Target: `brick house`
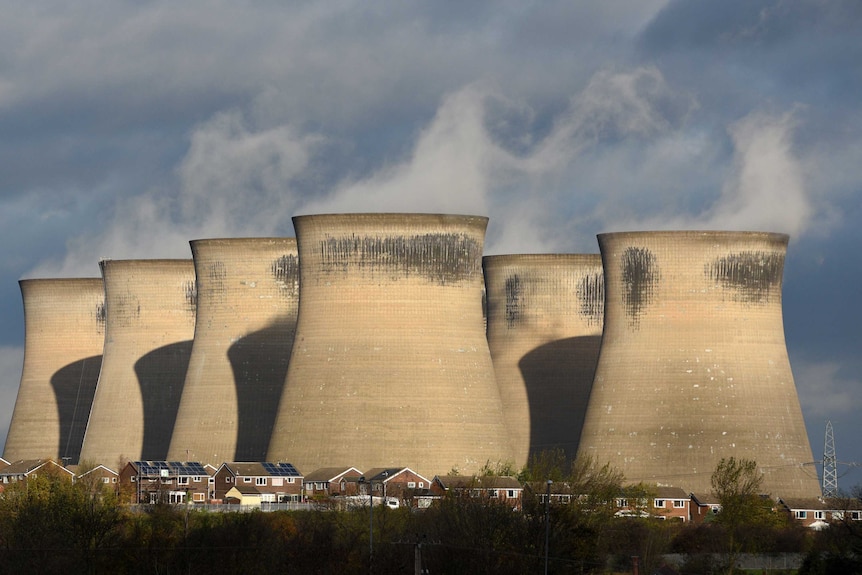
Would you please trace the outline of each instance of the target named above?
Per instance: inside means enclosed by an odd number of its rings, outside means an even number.
[[[691,496],[682,489],[677,487],[663,486],[649,488],[650,495],[646,500],[640,499],[636,503],[626,497],[618,498],[616,502],[617,516],[649,516],[657,518],[679,520],[685,522],[690,520]]]
[[[91,482],[94,488],[98,486],[104,489],[110,489],[115,493],[119,493],[119,473],[101,464],[94,467],[86,469],[77,465],[73,466],[71,465],[66,467],[75,474],[75,482]]]
[[[508,476],[435,476],[431,488],[431,492],[436,495],[443,495],[448,492],[468,494],[473,497],[483,498],[505,504],[516,510],[520,510],[523,496],[523,486],[516,478]]]
[[[330,467],[317,469],[303,478],[303,494],[306,499],[315,499],[353,495],[357,495],[357,482],[362,473],[354,467]]]
[[[430,488],[431,481],[408,468],[374,468],[366,471],[357,482],[359,496],[369,496],[369,484],[373,497],[390,498],[397,500],[402,504],[411,503],[417,492],[424,491]]]
[[[131,503],[153,504],[158,503],[184,503],[189,502],[202,503],[206,501],[208,496],[208,474],[204,466],[197,462],[157,461],[133,461],[127,463],[119,473],[119,485],[122,499]]]
[[[42,474],[49,475],[54,475],[74,481],[74,473],[55,461],[50,459],[32,459],[28,460],[20,460],[12,462],[7,465],[0,468],[0,485],[4,486],[31,478],[37,477]]]
[[[690,510],[691,506],[691,499],[690,495],[680,488],[676,487],[663,486],[656,488],[649,513],[658,516],[662,516],[668,519],[680,520],[684,522],[691,520]]]
[[[720,512],[721,506],[717,498],[712,494],[700,494],[690,493],[690,516],[693,523],[699,524],[711,520],[711,518]]]
[[[246,497],[253,497],[253,491],[244,488],[253,487],[260,495],[260,501],[275,503],[300,501],[302,496],[303,477],[293,465],[288,463],[252,462],[225,462],[218,469],[214,475],[214,500],[224,500],[231,489],[237,487],[240,494]]]
[[[791,517],[806,527],[816,529],[825,528],[830,522],[851,521],[862,521],[862,502],[854,498],[793,498],[783,499],[778,500],[780,509],[790,514]]]

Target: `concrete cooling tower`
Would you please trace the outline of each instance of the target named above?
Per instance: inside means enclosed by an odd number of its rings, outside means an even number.
[[[188,365],[194,331],[196,302],[193,260],[105,260],[100,263],[105,289],[106,327],[103,361],[81,453],[81,460],[114,466],[123,460],[164,460],[167,454]]]
[[[350,214],[294,217],[300,264],[300,302],[296,337],[268,459],[290,461],[302,470],[348,464],[361,468],[406,466],[425,474],[444,473],[454,467],[469,474],[487,462],[512,461],[486,337],[483,328],[481,260],[487,217],[419,214]]]
[[[78,463],[81,446],[100,370],[104,340],[104,292],[101,278],[83,279],[34,279],[19,281],[23,299],[25,326],[25,348],[22,376],[3,456],[8,460],[49,458],[74,464]]]
[[[764,474],[763,490],[780,497],[812,497],[821,494],[814,468],[801,465],[813,461],[785,345],[781,299],[783,269],[788,237],[780,234],[737,232],[691,232],[614,233],[598,235],[604,266],[606,292],[603,340],[579,451],[620,468],[630,482],[644,481],[681,487],[689,491],[710,493],[710,477],[721,458],[733,457],[755,460]]]
[[[239,238],[190,241],[196,271],[197,317],[189,367],[168,456],[172,460],[194,460],[218,465],[225,461],[264,461],[285,379],[295,331],[299,299],[299,282],[296,240],[292,238]]]
[[[598,356],[603,320],[604,294],[601,255],[546,254],[489,256],[483,259],[487,297],[488,325],[488,340],[502,402],[507,427],[514,451],[516,468],[525,465],[530,457],[543,451],[560,450],[569,462],[575,458]]]

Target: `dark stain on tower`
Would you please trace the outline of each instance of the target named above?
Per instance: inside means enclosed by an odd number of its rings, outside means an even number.
[[[111,312],[115,317],[115,322],[117,326],[128,327],[134,325],[140,317],[141,311],[141,305],[139,299],[133,294],[127,293],[117,297],[116,302],[116,309]]]
[[[582,317],[586,318],[589,325],[601,325],[603,321],[604,311],[604,278],[602,272],[585,275],[579,282],[577,286],[577,295],[580,302],[580,308],[579,313]]]
[[[324,273],[344,273],[350,268],[365,269],[373,276],[377,273],[388,271],[387,279],[395,281],[402,277],[420,275],[432,282],[444,285],[469,279],[481,271],[481,246],[474,239],[462,234],[433,233],[406,237],[398,236],[370,237],[366,236],[328,237],[320,242],[321,268]]]
[[[185,298],[189,311],[195,312],[196,308],[197,300],[197,295],[196,282],[192,280],[184,283],[183,287],[185,294]]]
[[[287,254],[278,258],[272,262],[271,271],[273,276],[281,289],[287,292],[285,295],[290,296],[297,296],[299,289],[297,278],[299,278],[299,261],[297,255]]]
[[[516,273],[505,280],[506,312],[506,317],[507,327],[511,328],[520,322],[521,318],[522,290],[521,279]]]
[[[731,291],[735,300],[753,304],[763,304],[769,302],[771,297],[781,302],[781,281],[784,264],[784,256],[778,253],[759,251],[745,251],[718,258],[706,265],[705,274],[712,280],[720,283]]]
[[[102,301],[96,304],[95,313],[95,317],[97,325],[97,328],[100,333],[103,333],[105,328],[106,322],[106,309],[104,301]]]
[[[622,295],[625,311],[629,319],[630,327],[638,328],[642,310],[650,303],[653,295],[654,287],[659,280],[659,272],[655,260],[655,256],[647,248],[628,247],[621,258],[623,291]]]

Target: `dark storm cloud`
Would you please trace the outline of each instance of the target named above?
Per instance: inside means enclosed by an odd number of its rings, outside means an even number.
[[[722,95],[742,96],[742,103],[750,103],[750,98],[761,96],[780,102],[830,100],[831,106],[857,108],[853,93],[862,90],[862,47],[858,41],[858,32],[862,23],[862,5],[852,0],[786,2],[782,0],[760,1],[735,0],[719,3],[705,3],[686,0],[671,2],[657,15],[642,36],[643,57],[667,62],[679,74],[706,81]]]

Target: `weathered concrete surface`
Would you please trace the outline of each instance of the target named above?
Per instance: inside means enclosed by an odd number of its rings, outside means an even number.
[[[128,460],[165,460],[169,446],[188,364],[194,332],[196,300],[194,268],[190,260],[105,260],[101,262],[105,291],[106,329],[102,366],[81,453],[81,459],[113,466]]]
[[[525,465],[530,456],[546,450],[561,450],[569,462],[575,458],[597,361],[603,321],[604,289],[600,254],[524,254],[483,257],[487,304],[487,335],[503,407],[507,429],[512,441],[516,468]]]
[[[302,469],[311,470],[346,462],[359,468],[407,466],[424,475],[444,473],[455,467],[468,474],[488,462],[512,460],[483,323],[481,258],[487,217],[410,214],[350,214],[294,217],[300,261],[300,302],[296,336],[276,425],[268,455],[270,461],[290,461]]]
[[[218,465],[225,461],[264,461],[282,392],[295,331],[299,299],[299,280],[296,242],[295,238],[235,238],[190,241],[196,270],[197,316],[192,351],[168,459],[198,461]]]
[[[4,458],[8,460],[50,458],[60,462],[63,457],[73,464],[77,463],[99,373],[104,341],[104,292],[101,278],[75,278],[71,279],[32,279],[19,281],[23,299],[25,327],[25,353],[21,381],[4,451]]]
[[[764,474],[764,490],[781,497],[810,497],[820,495],[815,468],[801,465],[813,461],[785,344],[781,299],[783,265],[788,239],[786,235],[751,232],[614,232],[598,236],[604,267],[606,292],[604,333],[579,452],[616,465],[631,480],[672,485],[696,492],[710,492],[710,476],[720,459],[731,456],[755,460]]]

